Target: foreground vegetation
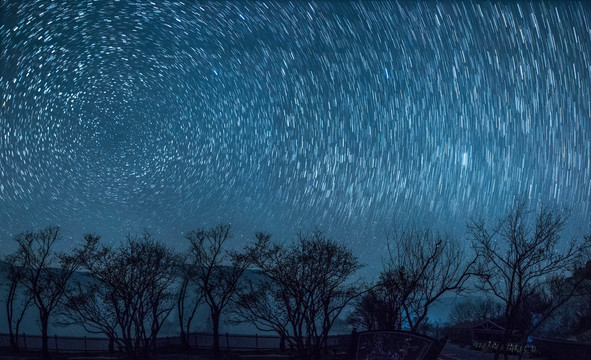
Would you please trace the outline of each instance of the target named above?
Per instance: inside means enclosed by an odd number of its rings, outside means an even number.
[[[497,317],[505,329],[501,345],[509,343],[514,332],[519,330],[521,345],[536,330],[551,322],[569,300],[586,301],[588,317],[591,300],[583,290],[588,278],[582,275],[591,239],[587,237],[563,244],[560,235],[566,221],[564,212],[549,207],[531,211],[524,202],[518,202],[495,224],[473,220],[468,225],[472,248],[467,249],[450,236],[419,228],[398,229],[388,237],[389,250],[378,282],[371,284],[364,283],[357,272],[363,266],[349,248],[317,231],[309,234],[299,233],[291,244],[273,242],[270,234],[256,233],[251,242],[238,249],[230,243],[233,236],[230,225],[222,224],[189,232],[186,236],[188,251],[180,255],[148,234],[130,235],[118,246],[105,245],[99,235],[89,234],[85,236],[83,245],[67,253],[57,253],[55,244],[61,239],[58,226],[21,233],[14,238],[19,247],[4,259],[8,265],[5,302],[12,351],[19,350],[19,329],[25,312],[32,306],[38,311],[43,344],[43,356],[49,357],[47,329],[50,319],[62,325],[81,324],[90,333],[102,334],[123,351],[128,359],[145,358],[154,355],[155,342],[164,321],[175,311],[178,317],[179,333],[185,349],[189,348],[187,337],[196,321],[196,310],[201,304],[208,307],[214,335],[213,358],[221,358],[219,328],[222,313],[233,323],[249,322],[262,331],[274,331],[281,339],[281,349],[292,348],[301,359],[328,357],[328,335],[336,321],[347,311],[349,323],[361,330],[386,330],[405,329],[422,333],[429,329],[427,315],[432,305],[445,294],[476,290],[490,297],[485,318]],[[462,312],[456,309],[451,318],[462,319]],[[257,276],[244,277],[247,270]]]

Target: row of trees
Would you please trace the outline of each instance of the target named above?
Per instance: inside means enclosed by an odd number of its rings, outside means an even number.
[[[116,246],[105,245],[97,235],[86,235],[82,245],[67,253],[56,253],[55,244],[59,238],[59,229],[55,227],[19,234],[15,238],[19,248],[6,258],[8,282],[6,301],[7,318],[13,347],[18,348],[19,328],[26,310],[31,304],[38,310],[43,342],[43,354],[48,357],[47,330],[51,315],[60,325],[82,324],[88,332],[103,334],[124,350],[129,358],[147,357],[165,320],[176,309],[181,339],[186,346],[199,306],[207,306],[213,327],[215,356],[219,357],[219,330],[222,314],[233,323],[248,322],[263,331],[273,331],[281,337],[283,349],[289,344],[302,358],[318,358],[327,348],[327,337],[336,320],[346,311],[351,324],[365,330],[407,329],[420,332],[430,308],[444,294],[475,289],[495,297],[506,329],[506,342],[525,316],[535,319],[523,333],[524,339],[576,293],[580,281],[568,276],[569,271],[578,265],[588,247],[589,239],[564,245],[559,241],[565,220],[564,212],[546,208],[532,214],[523,202],[518,202],[498,223],[491,226],[482,221],[471,221],[468,226],[473,249],[465,248],[449,236],[415,228],[396,232],[388,238],[389,249],[384,268],[375,284],[363,284],[357,272],[362,266],[348,247],[328,238],[321,232],[300,233],[291,244],[274,243],[269,234],[257,233],[252,242],[237,250],[230,250],[231,229],[228,224],[192,231],[185,235],[190,249],[181,255],[158,242],[148,233],[137,236],[128,235],[125,242]]]
[[[230,225],[219,225],[214,227],[192,231],[186,235],[189,245],[188,252],[181,254],[158,242],[148,232],[138,236],[128,235],[125,242],[117,246],[104,245],[98,235],[85,235],[83,245],[68,253],[57,253],[55,244],[60,239],[59,228],[55,227],[20,234],[15,237],[18,247],[16,252],[6,257],[8,284],[6,307],[12,348],[18,350],[19,330],[25,312],[32,304],[39,312],[44,357],[48,357],[48,329],[50,316],[55,316],[57,325],[81,325],[90,333],[103,334],[125,351],[129,358],[148,358],[163,324],[176,307],[182,342],[188,347],[188,338],[198,307],[204,305],[208,306],[214,334],[214,354],[219,357],[219,333],[221,314],[227,311],[233,322],[250,322],[261,329],[277,332],[303,356],[319,355],[334,322],[342,310],[360,292],[361,286],[347,283],[361,266],[349,249],[318,232],[298,235],[296,243],[288,246],[272,243],[268,234],[257,233],[253,242],[239,251],[229,250],[228,241],[232,236]],[[251,276],[244,278],[244,273],[250,268]]]
[[[576,295],[582,295],[581,287],[589,277],[583,276],[581,271],[589,257],[591,237],[587,236],[582,240],[574,239],[566,243],[560,240],[566,220],[566,212],[547,206],[532,212],[524,201],[518,201],[496,224],[488,224],[482,220],[471,220],[467,225],[470,238],[471,256],[454,241],[442,235],[435,235],[428,231],[411,230],[394,237],[395,250],[389,251],[390,257],[378,283],[361,297],[348,321],[366,330],[382,330],[406,328],[417,332],[424,323],[429,307],[444,294],[450,291],[460,292],[471,291],[488,298],[478,303],[463,303],[450,314],[450,321],[463,322],[481,319],[494,319],[500,322],[505,330],[502,336],[502,343],[495,355],[496,360],[517,332],[521,335],[520,342],[525,345],[528,337],[557,312],[557,310]]]

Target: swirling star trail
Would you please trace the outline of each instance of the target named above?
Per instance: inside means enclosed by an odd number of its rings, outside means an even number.
[[[520,194],[537,203],[549,202],[569,207],[580,228],[589,226],[591,193],[591,7],[585,2],[349,2],[344,1],[292,2],[235,2],[33,1],[8,0],[0,4],[0,180],[0,248],[11,248],[11,234],[59,223],[66,238],[78,241],[86,231],[117,242],[127,233],[148,229],[170,244],[182,244],[184,231],[221,222],[231,222],[238,237],[247,240],[255,230],[264,230],[283,240],[290,240],[297,231],[318,228],[351,246],[366,263],[377,257],[384,246],[383,231],[394,223],[419,223],[457,232],[470,216],[496,217]]]

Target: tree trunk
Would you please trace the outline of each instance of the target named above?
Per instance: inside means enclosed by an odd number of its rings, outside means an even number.
[[[187,336],[186,332],[185,332],[183,324],[181,322],[180,331],[180,335],[181,343],[184,349],[187,350],[189,349],[188,337]]]
[[[10,341],[10,347],[13,352],[17,352],[18,350],[18,343],[16,339],[15,338],[14,334],[12,333],[12,329],[10,329],[10,335],[9,333]]]
[[[220,359],[220,355],[219,334],[219,327],[220,315],[219,311],[212,311],[211,316],[212,316],[213,334],[213,343],[214,359]]]
[[[40,311],[40,318],[42,334],[42,358],[46,360],[49,359],[48,338],[48,323],[49,313],[48,313],[44,311]]]
[[[304,341],[304,337],[303,332],[301,328],[299,328],[298,331],[293,333],[296,335],[296,348],[298,352],[302,358],[305,358],[306,354],[306,347]]]
[[[125,351],[127,359],[132,360],[135,358],[135,353],[131,338],[129,334],[126,335],[128,336],[124,339],[123,339]]]
[[[285,336],[282,334],[280,334],[280,350],[282,353],[285,352],[286,348],[286,343]]]
[[[19,339],[20,323],[22,319],[22,316],[21,319],[18,320],[16,326],[15,325],[14,337],[15,347],[14,351],[18,352],[20,349]]]
[[[177,311],[180,328],[180,337],[182,346],[186,351],[188,348],[188,344],[187,337],[184,330],[184,306],[185,288],[186,290],[185,283],[184,279],[180,291],[179,296],[177,300]]]
[[[11,285],[6,303],[6,310],[10,341],[10,346],[12,351],[18,351],[18,324],[16,330],[16,337],[13,331],[13,306],[16,288],[14,285]]]
[[[15,352],[18,351],[18,338],[14,335],[11,323],[9,319],[9,338],[10,346],[11,350]]]

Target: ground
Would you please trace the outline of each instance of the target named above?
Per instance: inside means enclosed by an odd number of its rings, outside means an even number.
[[[480,351],[477,351],[466,348],[461,347],[457,345],[448,342],[439,357],[442,360],[490,360],[494,359],[494,353],[488,353]],[[516,356],[510,356],[509,359],[512,360],[516,360],[519,358]],[[532,359],[532,357],[528,357],[526,353],[523,357],[523,359]],[[543,360],[542,356],[535,359]]]
[[[439,358],[441,360],[491,360],[495,357],[493,353],[487,353],[464,348],[454,344],[448,343],[443,350]],[[225,354],[224,360],[286,360],[291,359],[289,355],[278,354],[274,353],[260,354],[253,353],[233,352],[235,353]],[[92,355],[70,354],[63,354],[55,355],[51,359],[56,360],[119,360],[118,356],[104,356],[97,354]],[[152,360],[209,360],[212,358],[206,354],[155,354]],[[20,360],[39,359],[38,354],[32,353],[24,354],[2,355],[0,351],[0,360]],[[324,360],[342,360],[347,358],[342,356],[330,356]],[[510,360],[518,360],[517,356],[510,356]],[[531,359],[526,354],[522,359]],[[543,358],[536,359],[543,360]]]

